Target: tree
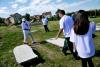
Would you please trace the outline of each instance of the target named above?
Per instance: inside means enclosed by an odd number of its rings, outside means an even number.
[[[4,23],[4,18],[1,18],[0,16],[0,23]]]
[[[5,25],[4,21],[5,19],[0,17],[0,26],[3,25]]]

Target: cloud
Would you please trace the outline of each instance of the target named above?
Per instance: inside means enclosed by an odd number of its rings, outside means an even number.
[[[8,16],[8,14],[19,13],[23,15],[26,13],[29,13],[31,15],[36,15],[44,13],[42,12],[52,11],[50,12],[55,13],[57,9],[62,9],[66,11],[74,10],[73,11],[80,9],[78,8],[82,8],[79,6],[83,6],[82,5],[89,2],[90,1],[94,1],[92,0],[81,0],[74,2],[74,1],[71,3],[69,3],[63,0],[15,0],[9,3],[11,5],[9,5],[11,9],[10,10],[8,6],[9,11],[8,9],[7,11],[7,7],[4,7],[0,8],[0,14],[3,13],[4,14],[5,12]]]
[[[73,7],[76,6],[74,7],[79,6],[87,2],[92,1],[90,0],[80,0],[82,1],[72,3],[71,5],[70,3],[70,7]]]
[[[5,10],[1,9],[0,10],[0,14],[5,13]]]
[[[0,14],[5,14],[3,13],[7,14],[8,13],[7,8],[8,7],[1,7],[0,10]]]
[[[49,11],[55,12],[57,9],[61,9],[66,10],[70,8],[77,7],[78,7],[83,4],[92,0],[85,0],[77,2],[74,2],[70,4],[65,2],[62,2],[62,0],[57,0],[54,2],[51,1],[53,0],[32,0],[29,4],[29,6],[23,6],[19,8],[17,12],[22,13],[20,14],[30,13],[31,15],[40,14],[44,12]],[[60,2],[61,2],[61,3],[60,4]]]
[[[15,9],[16,8],[19,6],[19,7],[24,5],[30,0],[17,0],[9,2],[10,6],[11,7]]]
[[[6,10],[8,8],[6,7],[1,7],[1,9]]]
[[[15,3],[22,3],[23,4],[28,2],[30,0],[15,0]]]
[[[42,4],[50,4],[51,0],[45,0],[40,3]]]
[[[14,4],[12,4],[11,7],[13,8],[17,8],[18,6],[18,4],[16,3]]]
[[[48,4],[50,4],[51,0],[32,0],[29,4],[29,6],[23,6],[18,9],[17,12],[24,14],[27,13],[27,12],[33,14],[40,14],[41,13],[48,8],[47,5]],[[24,13],[23,12],[24,10]]]
[[[9,17],[10,13],[7,7],[0,7],[0,17],[5,18]]]
[[[64,0],[57,0],[56,3],[60,3]]]

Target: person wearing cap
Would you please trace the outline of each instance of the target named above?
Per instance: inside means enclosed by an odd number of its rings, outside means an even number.
[[[28,44],[28,42],[27,41],[29,36],[30,36],[32,40],[32,44],[36,43],[34,41],[34,39],[31,32],[30,31],[30,25],[29,21],[28,21],[24,18],[22,18],[22,21],[21,26],[23,31],[24,39],[24,44]]]

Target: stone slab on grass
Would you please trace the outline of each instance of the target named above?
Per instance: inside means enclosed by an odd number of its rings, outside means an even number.
[[[97,23],[96,26],[96,31],[100,31],[100,23]]]
[[[30,32],[37,32],[39,30],[33,30]]]
[[[21,45],[14,48],[13,51],[15,58],[18,63],[22,63],[28,61],[37,57],[38,57],[33,51],[31,47],[27,45],[23,44],[25,45]]]
[[[98,24],[96,27],[97,32],[98,31],[100,31],[100,26]]]
[[[64,46],[64,39],[62,38],[54,39],[56,38],[49,38],[51,39],[47,39],[46,41],[57,46],[62,47]]]

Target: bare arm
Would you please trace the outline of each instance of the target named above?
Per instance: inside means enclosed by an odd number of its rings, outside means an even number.
[[[63,29],[59,29],[59,31],[56,37],[56,40],[59,36],[63,31]]]
[[[73,52],[75,52],[76,48],[75,43],[73,43]]]

